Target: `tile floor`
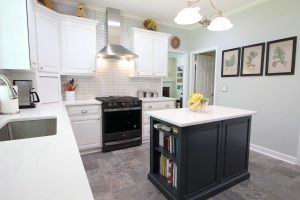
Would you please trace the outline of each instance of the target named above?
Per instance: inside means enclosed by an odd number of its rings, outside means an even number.
[[[82,156],[82,158],[95,200],[167,200],[147,179],[147,174],[149,170],[149,145],[145,144],[137,147],[106,153],[96,153]],[[295,166],[251,151],[249,168],[251,175],[250,179],[235,186],[224,192],[214,196],[211,200],[300,200],[300,166]]]

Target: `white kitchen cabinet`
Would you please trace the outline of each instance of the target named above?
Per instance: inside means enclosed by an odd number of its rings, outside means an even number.
[[[145,143],[149,142],[150,140],[150,116],[147,114],[145,113],[148,111],[155,110],[174,109],[175,107],[175,102],[177,101],[173,100],[165,99],[166,100],[152,101],[143,101],[142,110],[142,125],[143,123],[142,132],[142,142]]]
[[[36,14],[36,26],[37,40],[38,62],[38,68],[40,72],[58,73],[60,69],[61,65],[61,39],[60,41],[61,36],[60,31],[61,31],[59,17],[56,12],[50,10],[46,8],[42,8],[42,6],[38,6],[38,10]]]
[[[61,34],[62,32],[62,74],[77,74],[82,75],[95,73],[96,63],[96,28],[98,21],[87,19],[70,16],[62,15]]]
[[[1,0],[0,3],[0,57],[0,69],[15,69],[30,70],[30,57],[29,50],[28,31],[27,12],[27,8],[26,1],[22,0],[7,1]]]
[[[136,60],[136,74],[142,76],[149,76],[153,75],[152,68],[152,43],[152,37],[151,35],[143,34],[136,34],[134,37],[134,52],[138,54],[138,58]]]
[[[168,38],[166,37],[159,37],[155,36],[154,38],[153,36],[153,71],[155,76],[167,77],[168,73]]]
[[[38,80],[38,91],[40,98],[41,103],[51,103],[60,102],[61,98],[61,89],[60,76],[50,76],[46,74],[45,75],[39,74],[37,78]]]
[[[101,126],[102,122],[101,113],[101,105],[75,105],[73,106],[67,106],[67,111],[72,125],[73,131],[78,147],[82,154],[96,152],[101,150],[102,142],[102,130]]]
[[[100,133],[100,128],[101,124],[100,117],[96,116],[93,116],[89,117],[83,117],[71,118],[72,127],[79,150],[84,150],[89,149],[98,148],[101,146]]]
[[[132,28],[132,38],[131,36],[132,49],[138,56],[136,60],[135,66],[131,66],[130,73],[130,77],[167,77],[168,67],[168,41],[170,34],[163,33],[151,31],[146,30],[137,28]]]
[[[30,66],[32,70],[36,70],[37,68],[38,59],[37,50],[36,31],[36,17],[35,8],[35,4],[34,0],[27,0],[27,7],[28,25],[29,41],[30,59]]]

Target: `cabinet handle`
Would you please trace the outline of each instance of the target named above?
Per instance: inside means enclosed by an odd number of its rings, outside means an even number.
[[[37,63],[36,62],[32,62],[32,65],[36,65]]]
[[[148,109],[151,109],[152,107],[153,106],[148,106]]]
[[[164,107],[169,107],[171,105],[168,104]]]
[[[81,113],[87,113],[89,111],[85,110],[81,110]]]

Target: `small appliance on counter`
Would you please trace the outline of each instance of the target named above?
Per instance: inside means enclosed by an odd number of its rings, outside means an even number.
[[[15,114],[19,112],[19,108],[17,88],[16,85],[14,88],[6,76],[0,74],[0,81],[1,79],[4,83],[4,85],[0,85],[0,114]]]
[[[17,86],[18,86],[19,100],[19,107],[20,109],[31,108],[35,108],[36,106],[35,102],[36,103],[41,102],[37,93],[32,90],[35,88],[32,88],[32,81],[30,80],[13,80],[13,84]]]

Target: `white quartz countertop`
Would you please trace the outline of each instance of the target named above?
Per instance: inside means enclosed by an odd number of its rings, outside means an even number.
[[[163,110],[151,111],[145,112],[149,115],[180,127],[184,127],[194,125],[202,124],[211,122],[218,121],[235,118],[252,115],[257,112],[253,111],[240,109],[218,106],[209,106],[207,107],[205,112],[191,112],[188,108],[174,109]]]
[[[176,101],[177,99],[176,98],[164,97],[158,97],[156,98],[140,98],[140,100],[142,100],[144,102],[154,102],[169,101]]]
[[[66,110],[64,103],[61,104],[51,104],[40,106],[34,109],[23,109],[19,114],[13,115],[0,115],[0,128],[4,126],[7,122],[29,120],[57,117],[57,134],[52,136],[0,142],[0,200],[18,200],[22,199],[35,200],[93,200],[93,197],[73,133],[72,128]]]
[[[90,99],[88,100],[82,100],[66,101],[64,102],[66,106],[73,106],[88,105],[98,105],[102,104],[102,102],[95,99]]]

